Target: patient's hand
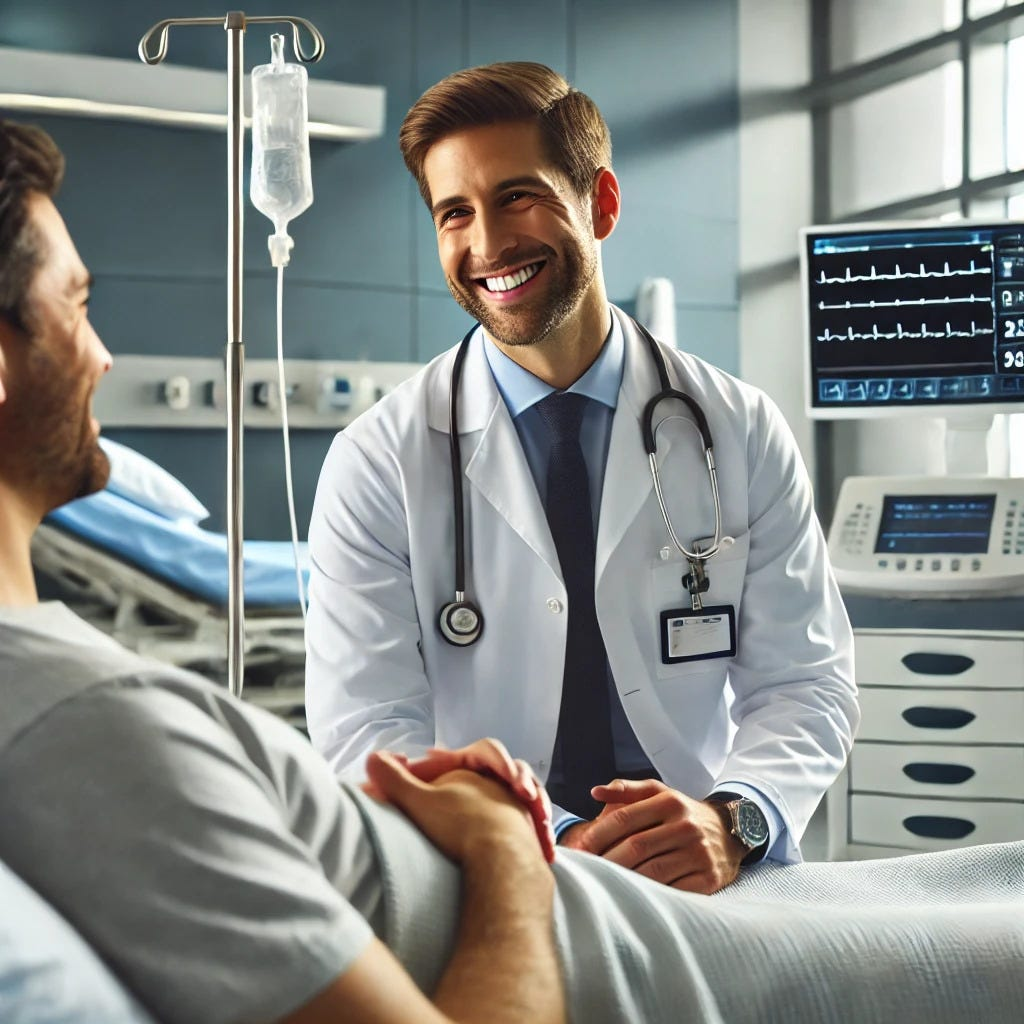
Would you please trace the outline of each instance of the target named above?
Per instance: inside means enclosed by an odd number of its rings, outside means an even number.
[[[448,771],[429,781],[419,778],[405,758],[386,752],[370,754],[367,763],[371,794],[396,806],[444,853],[456,862],[462,864],[485,857],[498,845],[527,851],[532,847],[535,825],[530,810],[501,782],[464,768]]]
[[[529,812],[544,856],[549,863],[553,861],[556,847],[552,824],[551,804],[547,794],[525,761],[513,759],[502,743],[494,739],[481,739],[467,746],[451,750],[433,748],[422,758],[410,760],[399,754],[392,755],[421,781],[430,782],[452,771],[464,769],[495,779],[504,784]],[[377,795],[371,786],[368,790],[372,795]]]

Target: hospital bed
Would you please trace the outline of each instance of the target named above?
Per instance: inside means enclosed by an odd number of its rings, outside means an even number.
[[[226,536],[204,529],[190,519],[172,519],[108,489],[55,510],[40,526],[33,541],[32,556],[44,596],[62,600],[89,622],[139,653],[195,670],[218,682],[225,682],[228,587]],[[292,546],[289,542],[247,541],[244,548],[245,614],[245,697],[304,728],[304,634]],[[300,564],[308,557],[301,544]]]

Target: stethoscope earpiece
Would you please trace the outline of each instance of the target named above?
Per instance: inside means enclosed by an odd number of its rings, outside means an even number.
[[[480,637],[483,627],[483,616],[479,609],[470,602],[462,600],[449,603],[442,609],[439,619],[439,629],[444,639],[451,644],[457,646],[467,646],[472,644]]]

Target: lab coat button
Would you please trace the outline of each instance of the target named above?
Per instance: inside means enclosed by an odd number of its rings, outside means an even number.
[[[547,607],[552,613],[557,614],[561,612],[563,608],[562,602],[555,598],[549,598],[546,603]]]
[[[668,560],[671,556],[671,547],[665,546],[660,549],[659,555],[662,560]]]

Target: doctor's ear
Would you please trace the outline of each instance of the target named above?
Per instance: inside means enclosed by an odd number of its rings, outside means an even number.
[[[601,242],[611,234],[620,215],[621,203],[619,184],[613,171],[609,168],[600,168],[595,174],[592,190],[592,215],[595,238]]]

